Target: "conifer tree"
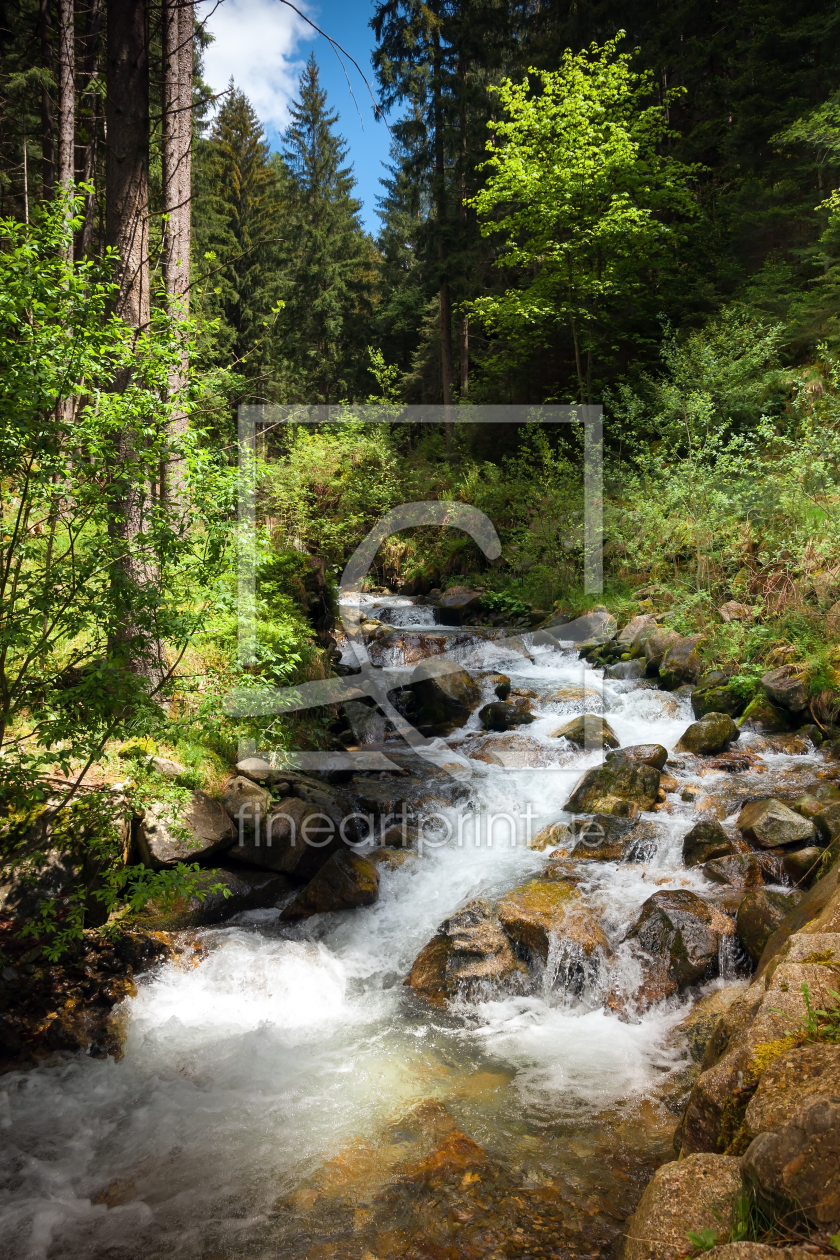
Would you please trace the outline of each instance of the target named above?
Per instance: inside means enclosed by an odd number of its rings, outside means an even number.
[[[214,356],[239,368],[249,379],[249,391],[263,398],[271,391],[268,377],[266,323],[279,296],[282,255],[284,167],[271,157],[263,129],[249,100],[231,81],[229,94],[219,111],[209,138],[198,146],[195,177],[200,210],[194,221],[195,253],[203,279],[205,313],[221,321]]]
[[[347,146],[335,129],[338,115],[328,109],[326,92],[320,87],[318,65],[312,55],[301,76],[298,100],[292,105],[290,123],[284,137],[283,159],[290,178],[289,240],[292,247],[285,274],[284,291],[285,308],[278,324],[277,338],[287,398],[299,401],[329,403],[364,392],[369,385],[364,369],[366,333],[369,323],[376,257],[372,242],[364,232],[358,218],[360,203],[352,195],[355,183],[351,168],[345,165]]]

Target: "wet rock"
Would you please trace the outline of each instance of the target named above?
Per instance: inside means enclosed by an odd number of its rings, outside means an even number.
[[[756,696],[747,706],[739,720],[740,729],[766,734],[781,733],[789,730],[791,723],[790,714],[784,709],[768,700],[765,696]]]
[[[511,682],[508,676],[499,673],[490,676],[488,681],[492,687],[497,698],[501,701],[507,700],[511,689]]]
[[[332,854],[310,882],[282,912],[281,917],[282,921],[295,921],[317,914],[357,908],[373,904],[378,898],[380,877],[377,866],[364,857],[345,848]]]
[[[697,1063],[701,1063],[721,1018],[745,992],[742,985],[724,987],[709,994],[695,1004],[688,1016],[678,1026],[678,1031],[685,1035],[692,1060]]]
[[[806,887],[813,881],[823,854],[824,850],[816,846],[807,846],[800,849],[786,850],[765,850],[767,854],[773,856],[782,875],[788,879],[792,884]]]
[[[531,956],[547,962],[552,941],[568,943],[589,960],[596,954],[603,956],[609,955],[609,946],[603,932],[577,890],[562,882],[547,882],[535,880],[512,889],[498,904],[496,909],[501,926],[516,946]]]
[[[545,698],[545,703],[555,703],[565,705],[579,705],[589,709],[603,704],[603,696],[601,692],[593,688],[570,686],[561,688],[552,693]]]
[[[606,677],[617,680],[637,680],[645,677],[646,667],[644,661],[637,659],[626,661],[621,661],[609,666],[605,670]]]
[[[225,784],[222,796],[222,802],[226,811],[236,827],[238,832],[251,833],[263,824],[271,808],[271,798],[269,792],[251,779],[237,774]]]
[[[800,671],[793,665],[784,665],[764,674],[760,681],[762,688],[772,703],[790,712],[799,713],[808,707],[808,698],[806,686]]]
[[[652,766],[661,772],[664,768],[667,760],[667,751],[662,745],[654,744],[644,744],[625,747],[607,755],[605,761],[611,765],[621,761]]]
[[[438,604],[440,623],[446,625],[460,625],[464,623],[468,615],[478,610],[484,592],[461,586],[455,586],[448,589],[439,597]]]
[[[814,1097],[826,1094],[836,1094],[840,1088],[840,1045],[820,1044],[806,1044],[787,1051],[769,1065],[760,1077],[757,1088],[746,1109],[745,1122],[747,1136],[751,1139],[764,1132],[777,1132],[785,1126],[798,1108]]]
[[[713,883],[730,886],[737,889],[749,889],[762,887],[764,882],[761,865],[753,855],[741,854],[735,854],[708,860],[703,867],[704,876]]]
[[[748,803],[741,810],[736,824],[741,833],[754,844],[762,848],[772,848],[786,845],[806,843],[813,840],[815,833],[814,823],[798,814],[778,800],[771,798]]]
[[[395,848],[384,845],[365,854],[367,860],[377,866],[386,868],[390,870],[396,870],[414,856],[409,850]]]
[[[685,836],[683,842],[683,861],[687,867],[703,865],[710,860],[726,857],[737,852],[737,845],[725,831],[718,820],[713,818],[700,819]]]
[[[603,717],[590,714],[585,714],[571,720],[551,733],[551,738],[563,738],[580,747],[587,749],[618,748],[619,742],[612,729]]]
[[[634,816],[637,812],[650,810],[656,802],[660,780],[660,772],[648,764],[619,759],[609,760],[603,765],[586,771],[563,808],[571,813],[595,813]]]
[[[828,844],[840,835],[840,802],[833,802],[827,805],[823,804],[815,814],[811,815],[811,819],[818,835],[823,843]]]
[[[683,684],[696,682],[703,672],[703,662],[697,649],[704,636],[697,635],[681,638],[669,646],[662,659],[659,669],[659,676],[662,683],[668,690],[673,690]]]
[[[797,897],[801,898],[801,894],[772,892],[765,889],[748,892],[739,909],[736,920],[738,934],[750,958],[755,962],[759,960],[770,936],[774,932],[797,903]]]
[[[410,687],[416,699],[416,720],[419,727],[435,734],[445,735],[465,724],[481,699],[481,693],[475,682],[466,670],[447,671],[438,667],[451,662],[432,659],[417,666],[411,676]]]
[[[16,869],[0,882],[0,913],[24,919],[31,919],[37,916],[41,900],[51,900],[75,888],[79,873],[79,862],[69,853],[49,848],[45,853],[38,855],[26,869]]]
[[[249,870],[242,868],[220,867],[204,872],[199,876],[196,894],[188,898],[180,897],[168,905],[152,902],[132,916],[131,922],[144,929],[167,932],[210,926],[223,921],[242,911],[274,906],[282,898],[288,895],[290,884],[285,877],[274,872]]]
[[[657,676],[659,669],[664,657],[669,649],[680,641],[681,637],[674,629],[659,628],[652,632],[645,642],[644,650],[648,676]]]
[[[657,628],[656,618],[650,614],[641,614],[631,619],[616,636],[616,641],[623,651],[633,654],[642,649],[646,640]]]
[[[288,875],[299,880],[309,880],[343,844],[340,832],[340,822],[333,816],[337,811],[326,812],[297,797],[286,797],[274,806],[260,834],[242,844],[235,844],[229,851],[229,857],[238,862]]]
[[[534,721],[533,716],[521,707],[509,702],[496,701],[486,705],[479,710],[479,717],[485,729],[502,732],[511,729],[514,725],[529,724]]]
[[[662,966],[674,992],[718,975],[720,941],[735,931],[732,921],[691,891],[681,889],[654,893],[644,904],[636,922],[628,935],[628,939],[636,941],[643,951]]]
[[[693,689],[691,695],[692,708],[695,718],[699,720],[709,713],[715,712],[728,714],[734,718],[743,712],[746,702],[730,682],[729,676],[724,671],[712,671],[703,675]]]
[[[739,736],[739,729],[731,717],[724,713],[707,713],[701,720],[691,724],[683,734],[676,746],[676,751],[705,755],[724,752]]]
[[[540,851],[560,846],[569,845],[575,841],[570,826],[564,823],[555,822],[540,830],[529,842],[529,848]]]
[[[655,851],[659,838],[656,827],[649,822],[609,815],[596,815],[593,819],[574,823],[570,831],[577,842],[570,856],[576,860],[615,861],[644,861]]]
[[[759,1199],[782,1215],[794,1205],[815,1225],[832,1234],[840,1228],[840,1094],[836,1081],[827,1083],[825,1093],[810,1098],[797,1108],[784,1126],[776,1132],[764,1132],[754,1139],[740,1162],[744,1181],[753,1186]]]
[[[178,807],[162,803],[152,805],[147,811],[138,828],[137,843],[144,865],[157,868],[171,867],[180,862],[206,861],[228,850],[236,840],[234,826],[224,808],[202,791],[193,791],[184,805]]]
[[[617,621],[605,606],[599,606],[586,612],[569,622],[563,623],[562,630],[558,635],[563,641],[570,641],[580,644],[587,642],[602,644],[612,639],[617,629]]]
[[[498,918],[489,902],[477,899],[442,923],[437,934],[419,954],[406,981],[407,985],[426,998],[438,1002],[460,995],[469,998],[492,983],[509,985],[511,981],[520,982],[527,974],[527,967],[514,955],[509,938],[502,929]]]
[[[665,1164],[656,1172],[647,1187],[636,1211],[627,1223],[622,1260],[678,1260],[686,1255],[690,1247],[686,1233],[712,1229],[723,1239],[728,1235],[733,1220],[733,1200],[741,1185],[740,1160],[721,1155],[694,1154],[684,1160]]]

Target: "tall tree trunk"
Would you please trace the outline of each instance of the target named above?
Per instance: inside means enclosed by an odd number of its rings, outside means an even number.
[[[459,55],[458,69],[459,91],[459,206],[463,243],[466,243],[467,211],[466,202],[467,144],[467,103],[466,98],[467,66],[465,53],[462,49]],[[460,365],[459,381],[461,399],[465,398],[468,392],[469,374],[469,319],[466,312],[462,312],[460,319],[460,335],[459,339]],[[463,42],[463,31],[461,37]]]
[[[148,325],[150,311],[149,280],[149,79],[148,0],[113,0],[107,5],[106,182],[106,242],[118,255],[115,313],[138,333]],[[137,474],[137,452],[133,433],[124,431],[118,442],[116,454],[116,488],[113,531],[119,543],[119,555],[111,576],[124,610],[111,647],[124,654],[128,666],[157,686],[165,670],[162,648],[148,622],[148,613],[142,610],[144,592],[154,580],[154,559],[141,545],[151,501],[150,489]],[[128,387],[131,369],[122,369],[115,383],[117,389]]]
[[[435,172],[435,194],[437,229],[437,254],[439,270],[439,299],[440,355],[442,399],[445,407],[452,407],[453,362],[451,330],[452,317],[450,289],[446,275],[446,262],[445,237],[447,216],[442,106],[442,60],[439,31],[435,26],[433,37],[433,137]],[[454,436],[454,421],[448,419],[444,422],[447,448],[451,448]]]
[[[53,195],[55,183],[55,160],[53,104],[49,89],[44,85],[41,94],[41,136],[42,158],[42,189],[44,199],[50,199]],[[53,65],[53,58],[51,40],[51,19],[50,0],[40,0],[39,13],[39,31],[41,51],[41,61],[43,69],[51,72]]]
[[[59,195],[66,199],[72,194],[75,172],[75,24],[74,0],[59,0],[58,41],[58,159],[57,182]],[[73,261],[73,238],[68,236],[67,251],[68,261]],[[68,217],[73,213],[68,208]]]
[[[99,113],[99,96],[91,87],[99,72],[100,62],[100,39],[102,23],[102,0],[89,0],[88,19],[84,39],[83,77],[84,86],[83,126],[86,134],[77,167],[79,181],[92,186],[95,182],[97,165],[100,118]],[[92,256],[96,216],[97,200],[95,191],[85,193],[85,208],[83,228],[78,242],[80,257]]]
[[[163,0],[164,105],[162,165],[163,209],[167,217],[163,246],[163,275],[167,294],[175,302],[178,318],[185,319],[189,313],[191,226],[192,85],[193,59],[194,9],[192,0]],[[172,462],[162,470],[161,484],[162,496],[172,502],[177,496],[177,488],[180,481],[178,463]],[[174,394],[185,386],[188,367],[186,352],[183,350],[179,368],[172,374],[171,387]],[[170,426],[170,437],[177,440],[188,424],[186,413],[180,410],[173,415]]]

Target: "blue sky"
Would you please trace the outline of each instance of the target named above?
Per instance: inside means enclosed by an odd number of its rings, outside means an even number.
[[[356,194],[363,203],[362,217],[367,229],[375,234],[380,228],[374,205],[381,192],[379,183],[389,152],[389,134],[385,124],[374,119],[371,98],[366,85],[349,61],[344,59],[350,87],[334,50],[288,7],[276,0],[198,0],[196,13],[215,37],[205,56],[205,77],[215,91],[222,91],[231,77],[252,101],[273,147],[277,146],[303,65],[313,50],[317,59],[330,106],[340,114],[339,130],[346,140],[357,183]],[[370,59],[375,40],[368,24],[373,11],[373,0],[322,0],[318,3],[294,0],[295,4],[354,57],[375,89]]]

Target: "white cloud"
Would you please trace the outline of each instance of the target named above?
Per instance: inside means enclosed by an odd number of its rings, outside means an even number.
[[[246,94],[263,124],[281,131],[286,127],[288,106],[295,95],[303,63],[295,54],[301,40],[311,36],[313,30],[287,6],[276,0],[201,0],[196,6],[197,15],[207,20],[207,29],[216,37],[204,53],[204,77],[215,92],[223,91],[232,76],[237,87]],[[305,4],[297,4],[305,12]]]

